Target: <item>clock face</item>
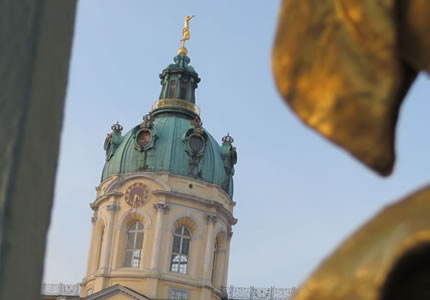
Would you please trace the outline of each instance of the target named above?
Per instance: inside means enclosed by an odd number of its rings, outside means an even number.
[[[148,188],[142,183],[134,183],[127,188],[125,195],[125,199],[126,203],[132,207],[139,207],[143,205],[149,194]]]

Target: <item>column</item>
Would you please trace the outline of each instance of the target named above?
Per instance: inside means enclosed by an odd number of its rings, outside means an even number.
[[[158,263],[163,232],[164,216],[165,215],[167,214],[169,207],[164,201],[160,202],[162,201],[158,202],[153,205],[157,212],[154,236],[154,240],[152,252],[151,269],[158,272],[159,270],[159,263]]]

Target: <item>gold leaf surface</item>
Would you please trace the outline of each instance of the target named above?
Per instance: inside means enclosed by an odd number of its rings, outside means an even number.
[[[381,175],[391,174],[395,158],[394,145],[395,127],[401,102],[417,73],[400,59],[396,18],[399,9],[394,0],[284,0],[281,8],[273,52],[272,65],[276,83],[281,95],[297,115],[309,126],[348,151],[354,156]]]
[[[292,300],[368,300],[387,299],[380,296],[384,293],[391,294],[404,288],[397,283],[393,286],[387,286],[387,281],[396,269],[399,261],[424,245],[430,246],[430,187],[426,187],[405,199],[387,207],[340,245],[338,249],[324,261],[296,293]],[[410,280],[414,280],[422,274],[427,278],[425,290],[408,291],[410,297],[403,299],[429,299],[427,298],[414,298],[412,294],[417,295],[421,293],[428,294],[428,274],[422,272],[422,268],[410,265],[407,270],[400,270],[401,281],[407,288]],[[415,259],[417,263],[423,265],[427,260]],[[429,258],[430,250],[424,254]],[[428,272],[429,267],[424,265],[424,269]]]

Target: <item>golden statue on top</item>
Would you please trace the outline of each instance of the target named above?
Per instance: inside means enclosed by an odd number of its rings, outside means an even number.
[[[187,54],[187,50],[185,46],[185,42],[190,39],[189,22],[194,17],[194,15],[192,16],[186,16],[184,23],[184,27],[182,31],[183,38],[181,40],[182,47],[178,50],[178,54],[182,54],[185,55]]]

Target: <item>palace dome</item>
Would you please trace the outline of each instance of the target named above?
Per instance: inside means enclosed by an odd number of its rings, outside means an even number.
[[[160,74],[162,89],[159,100],[155,102],[151,113],[144,117],[144,121],[129,131],[125,136],[121,136],[122,126],[118,124],[112,125],[112,131],[105,140],[106,160],[102,175],[102,181],[114,175],[138,172],[167,172],[178,175],[186,176],[219,186],[232,197],[234,168],[237,158],[236,150],[232,145],[233,139],[228,135],[223,138],[223,142],[220,146],[209,132],[202,127],[198,108],[195,104],[195,90],[200,79],[194,69],[189,65],[190,59],[183,53],[174,58],[175,64],[171,64]]]

